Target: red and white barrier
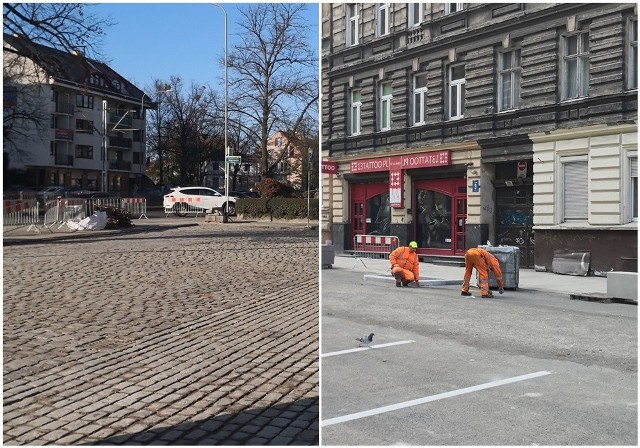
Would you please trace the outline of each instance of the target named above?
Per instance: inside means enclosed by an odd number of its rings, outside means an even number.
[[[353,241],[353,251],[355,256],[359,258],[372,258],[383,259],[387,258],[391,251],[395,250],[399,245],[399,240],[397,236],[367,235],[355,235]]]
[[[24,226],[28,225],[33,226],[37,224],[39,217],[37,200],[35,199],[21,200],[19,199],[3,200],[3,226]]]

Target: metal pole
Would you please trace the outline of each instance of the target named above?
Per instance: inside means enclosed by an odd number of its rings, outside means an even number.
[[[107,100],[103,99],[102,103],[103,111],[102,117],[103,121],[102,138],[102,159],[102,172],[101,176],[102,190],[104,192],[108,192],[107,183],[107,178],[108,178],[106,165],[107,161],[107,146],[108,142],[107,131],[108,126],[107,123],[108,116],[107,111]]]
[[[228,136],[228,82],[227,51],[227,14],[225,8],[218,4],[211,4],[221,9],[224,14],[224,70],[225,74],[224,87],[224,134],[225,156],[225,183],[226,207],[223,211],[223,221],[224,223],[228,222],[229,187],[229,165],[227,161],[229,155]]]

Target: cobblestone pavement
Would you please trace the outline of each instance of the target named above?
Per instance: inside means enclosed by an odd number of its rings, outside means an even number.
[[[155,232],[4,247],[4,342],[4,445],[76,444],[283,445],[318,445],[319,393],[319,295],[318,232],[310,229],[246,229],[222,232],[214,227],[198,226]]]

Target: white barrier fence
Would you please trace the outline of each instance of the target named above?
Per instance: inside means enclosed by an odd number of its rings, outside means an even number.
[[[46,228],[50,231],[52,226],[57,225],[61,229],[67,222],[81,220],[93,214],[98,207],[110,207],[122,209],[139,218],[146,217],[146,198],[99,198],[87,199],[59,198],[46,202],[44,206],[44,216],[41,217],[38,201],[34,198],[27,200],[4,200],[3,221],[3,226],[14,226],[18,228],[29,225],[28,231],[33,230],[39,232],[38,224],[42,228]]]
[[[21,227],[29,225],[29,230],[36,226],[39,220],[39,206],[36,198],[30,199],[17,199],[3,200],[4,204],[3,211],[3,226],[16,226]]]

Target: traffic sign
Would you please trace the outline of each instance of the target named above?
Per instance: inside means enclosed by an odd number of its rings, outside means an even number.
[[[241,162],[241,156],[226,156],[225,160],[226,162],[226,164],[240,164]]]

